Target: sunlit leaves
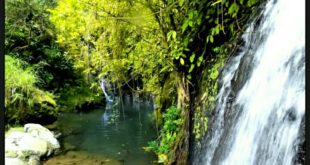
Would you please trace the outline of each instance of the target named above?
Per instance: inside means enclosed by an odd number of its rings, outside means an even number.
[[[171,31],[167,33],[167,39],[169,42],[172,38],[172,40],[176,40],[176,34],[177,36],[176,31]]]
[[[217,0],[217,1],[212,3],[211,6],[213,6],[222,2],[222,0]]]
[[[197,65],[199,68],[201,64],[202,64],[203,60],[203,55],[202,55],[198,58]]]
[[[163,116],[164,122],[163,127],[160,132],[162,138],[161,141],[154,141],[149,143],[149,147],[146,148],[157,153],[160,157],[160,161],[163,162],[167,161],[167,156],[166,156],[171,150],[171,148],[177,137],[177,134],[182,124],[182,120],[180,116],[180,110],[175,107],[177,106],[172,106],[167,109],[165,114]],[[161,158],[164,157],[166,158]]]
[[[188,14],[188,16],[184,21],[181,27],[182,31],[183,34],[185,30],[187,30],[188,27],[195,28],[193,27],[197,26],[201,24],[201,16],[199,15],[197,10],[191,10]]]
[[[179,6],[183,6],[185,0],[178,0],[179,4]]]
[[[34,104],[44,107],[44,108],[52,110],[50,113],[57,113],[55,98],[53,94],[42,90],[38,88],[35,84],[39,82],[38,77],[34,71],[32,67],[24,67],[25,63],[19,60],[8,55],[5,55],[5,100],[6,116],[9,121],[7,122],[17,122],[20,120],[24,120],[24,115],[29,114],[34,114]]]
[[[239,10],[239,7],[235,2],[233,3],[232,4],[229,8],[228,10],[228,14],[232,15],[233,18],[236,17],[237,14]]]
[[[249,7],[253,6],[256,2],[258,0],[248,0],[247,3],[248,8]],[[240,0],[242,1],[244,0]]]
[[[189,71],[190,74],[193,70],[195,66],[194,64],[191,64]]]
[[[180,61],[181,65],[184,65],[185,63],[183,58],[180,58]]]
[[[190,57],[190,62],[193,63],[195,58],[195,54],[193,53]]]

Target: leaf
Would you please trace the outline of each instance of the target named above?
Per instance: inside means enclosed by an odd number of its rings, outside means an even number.
[[[233,16],[233,18],[235,14],[236,15],[239,10],[239,6],[234,2],[229,8],[228,13],[229,14]]]
[[[228,7],[229,3],[229,2],[228,0],[225,4],[225,7]]]
[[[219,0],[215,2],[210,5],[213,6],[217,4],[222,2],[222,0]]]
[[[167,71],[169,68],[170,70],[170,65],[168,65],[164,67],[160,70],[160,73]]]
[[[163,163],[167,161],[167,155],[163,154],[160,154],[158,157],[158,163]]]
[[[189,42],[189,39],[186,37],[183,41],[184,48],[185,47],[187,47]]]
[[[171,37],[171,33],[169,31],[167,34],[167,40],[169,41]]]
[[[250,7],[256,3],[256,0],[250,0],[247,2],[247,6]]]
[[[172,31],[172,35],[173,39],[176,39],[176,32],[174,31]]]
[[[201,23],[201,18],[200,18],[196,20],[197,25],[200,25]]]
[[[190,57],[190,61],[192,64],[195,58],[195,54],[192,54]]]
[[[214,71],[210,74],[210,78],[215,80],[217,78],[218,74],[218,70],[214,69],[216,70],[212,70]]]
[[[234,31],[234,24],[231,24],[229,27],[231,32],[233,33]]]
[[[168,42],[172,36],[173,39],[176,39],[176,32],[174,31],[170,31],[169,33],[168,31],[167,38]]]
[[[180,61],[181,65],[184,65],[185,63],[183,58],[180,58]]]
[[[200,56],[198,59],[198,61],[202,62],[203,60],[203,56]]]
[[[197,65],[199,68],[203,60],[203,56],[200,56],[198,59]]]
[[[192,27],[193,27],[193,21],[189,21],[189,26]]]
[[[220,51],[220,47],[216,47],[212,50],[216,53],[219,53]],[[211,59],[211,61],[213,60],[215,59]]]
[[[179,1],[179,6],[183,6],[184,2],[184,0],[179,0],[178,3]]]
[[[180,53],[180,56],[186,58],[186,55],[182,53]]]
[[[194,64],[191,64],[189,71],[189,73],[191,73],[195,66]]]
[[[189,14],[189,19],[192,19],[194,15],[193,11],[192,10]]]
[[[214,39],[212,35],[210,35],[210,42],[213,43]]]
[[[188,20],[186,20],[183,24],[181,28],[182,28],[182,32],[184,32],[188,26]]]
[[[215,28],[215,33],[218,34],[219,34],[220,30],[220,24],[218,24]]]

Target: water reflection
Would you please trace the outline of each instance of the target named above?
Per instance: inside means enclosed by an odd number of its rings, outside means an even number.
[[[154,125],[153,127],[151,112],[152,114],[153,105],[146,102],[134,102],[131,104],[129,99],[119,100],[116,102],[108,103],[106,107],[102,107],[89,113],[75,114],[64,114],[59,120],[59,125],[61,129],[66,130],[71,129],[79,132],[79,134],[72,135],[64,138],[63,141],[76,147],[78,151],[82,151],[91,155],[101,155],[113,159],[120,160],[127,165],[141,165],[152,164],[151,162],[156,160],[155,155],[145,152],[142,147],[145,147],[149,141],[156,139],[156,131]]]

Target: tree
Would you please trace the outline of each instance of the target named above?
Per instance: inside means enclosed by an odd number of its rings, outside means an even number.
[[[130,87],[129,82],[142,82],[142,84],[129,88],[134,92],[146,92],[152,94],[158,107],[156,111],[157,117],[161,122],[161,116],[172,104],[176,103],[180,113],[181,123],[176,134],[176,141],[170,143],[170,152],[166,154],[165,164],[187,164],[192,134],[197,100],[204,71],[209,65],[213,65],[215,60],[221,54],[226,54],[231,48],[231,43],[242,31],[241,27],[245,24],[249,14],[257,2],[253,0],[246,1],[242,0],[229,1],[219,0],[210,1],[162,0],[139,0],[135,1],[115,0],[106,1],[98,0],[64,0],[59,2],[56,8],[50,10],[51,14],[50,19],[57,30],[57,42],[68,51],[67,58],[73,60],[75,67],[81,69],[86,78],[93,83],[93,86],[98,86],[97,81],[102,78],[116,84],[118,89],[122,89],[125,85]]]

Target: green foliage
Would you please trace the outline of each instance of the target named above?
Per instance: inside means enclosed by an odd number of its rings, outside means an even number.
[[[101,89],[90,89],[86,83],[83,80],[77,81],[79,85],[80,86],[72,86],[74,87],[69,86],[65,88],[61,88],[59,92],[60,93],[61,93],[60,97],[58,99],[59,101],[57,102],[61,105],[62,109],[60,110],[65,111],[70,111],[74,110],[78,108],[82,108],[83,105],[87,105],[96,103],[100,103],[101,99],[102,101],[102,96],[101,96],[98,91]]]
[[[158,155],[159,161],[160,163],[167,161],[165,159],[169,153],[172,149],[174,143],[175,143],[177,136],[177,134],[180,129],[181,123],[182,125],[182,120],[180,116],[180,110],[178,110],[176,106],[172,106],[167,109],[167,110],[163,117],[164,123],[163,121],[163,126],[160,132],[160,140],[158,141],[154,141],[150,142],[148,147],[146,149],[154,152]]]
[[[141,0],[136,1],[100,0],[64,0],[58,2],[57,7],[48,11],[51,13],[50,20],[57,31],[57,42],[67,51],[66,58],[74,62],[74,68],[78,70],[93,84],[99,79],[103,77],[108,81],[121,89],[125,86],[129,88],[131,92],[148,93],[153,95],[158,106],[156,112],[158,118],[162,118],[163,124],[159,141],[150,143],[150,148],[159,155],[159,159],[165,162],[171,149],[178,145],[182,140],[175,142],[177,134],[176,132],[182,122],[180,118],[176,117],[176,108],[169,108],[165,111],[173,102],[187,100],[178,97],[189,98],[189,102],[196,101],[198,96],[190,93],[198,93],[202,102],[209,100],[208,104],[202,103],[212,109],[214,104],[217,87],[216,81],[219,73],[219,68],[223,65],[224,59],[227,55],[226,48],[226,43],[233,40],[242,32],[248,16],[252,12],[253,6],[259,0],[237,0],[233,1],[221,0],[202,1],[196,0],[191,1],[181,0],[176,1],[168,0],[155,0],[151,1]],[[195,113],[195,122],[202,118],[202,123],[195,123],[195,129],[198,137],[202,136],[206,129],[207,118],[203,117],[205,107]],[[188,114],[192,107],[182,107],[182,114]],[[183,90],[176,90],[176,86],[188,87],[190,92]],[[133,86],[138,81],[140,85]],[[177,105],[187,105],[182,102]],[[194,116],[187,116],[183,118],[191,118]],[[171,76],[174,74],[179,76]]]
[[[36,64],[36,67],[43,67],[50,62],[54,62],[54,64],[58,64],[57,60],[53,61],[48,61],[56,57],[53,56],[59,56],[60,49],[59,51],[56,44],[54,44],[53,39],[52,29],[48,20],[48,14],[46,11],[47,8],[53,6],[54,1],[46,1],[31,0],[27,1],[21,0],[10,0],[5,3],[5,50],[6,54],[10,54],[18,58],[31,64]]]
[[[56,97],[53,98],[57,103],[57,109],[65,110],[74,109],[75,107],[88,102],[93,99],[98,91],[96,91],[94,95],[94,90],[86,90],[91,87],[81,75],[80,71],[73,68],[72,62],[64,57],[65,52],[57,45],[53,26],[49,20],[50,13],[46,10],[55,6],[57,1],[53,0],[49,1],[31,0],[26,1],[22,0],[10,0],[5,3],[5,52],[16,58],[26,62],[27,66],[31,66],[32,70],[39,81],[36,81],[35,86],[41,89],[41,96],[43,91],[46,93],[53,93]],[[72,90],[73,90],[77,93],[71,95]],[[5,82],[8,84],[12,84],[14,82]],[[81,87],[85,90],[80,90]]]
[[[51,115],[56,115],[57,111],[55,97],[52,93],[47,92],[40,89],[35,85],[39,80],[37,76],[34,72],[33,68],[29,67],[24,68],[26,63],[8,55],[5,55],[5,104],[6,112],[5,110],[6,120],[6,124],[11,123],[17,123],[25,121],[29,117],[39,113]]]
[[[162,57],[166,55],[165,50],[161,51],[160,37],[155,37],[158,33],[153,17],[139,17],[141,13],[146,15],[150,14],[150,10],[139,3],[130,4],[130,2],[122,1],[111,1],[107,2],[98,0],[85,0],[77,2],[73,0],[66,0],[58,3],[56,8],[49,10],[51,14],[50,20],[54,25],[57,30],[57,42],[68,51],[67,58],[73,60],[75,69],[80,69],[85,76],[91,77],[95,80],[105,76],[110,83],[119,84],[116,86],[120,87],[128,83],[128,81],[136,81],[142,79],[145,91],[156,93],[154,89],[159,89],[159,80],[158,75],[170,68],[166,67],[160,70],[160,67],[167,63]]]
[[[201,138],[205,136],[207,132],[208,128],[208,124],[209,118],[210,118],[212,113],[215,109],[216,103],[216,99],[215,99],[218,93],[218,78],[220,69],[224,66],[225,61],[228,56],[228,49],[223,46],[222,47],[218,47],[214,48],[217,53],[219,54],[218,57],[213,59],[212,61],[212,65],[209,66],[203,74],[201,83],[200,84],[200,90],[199,88],[200,93],[198,94],[197,98],[199,98],[196,104],[194,120],[194,125],[193,132],[195,136],[196,141],[197,141],[196,145],[197,147],[201,147]]]

